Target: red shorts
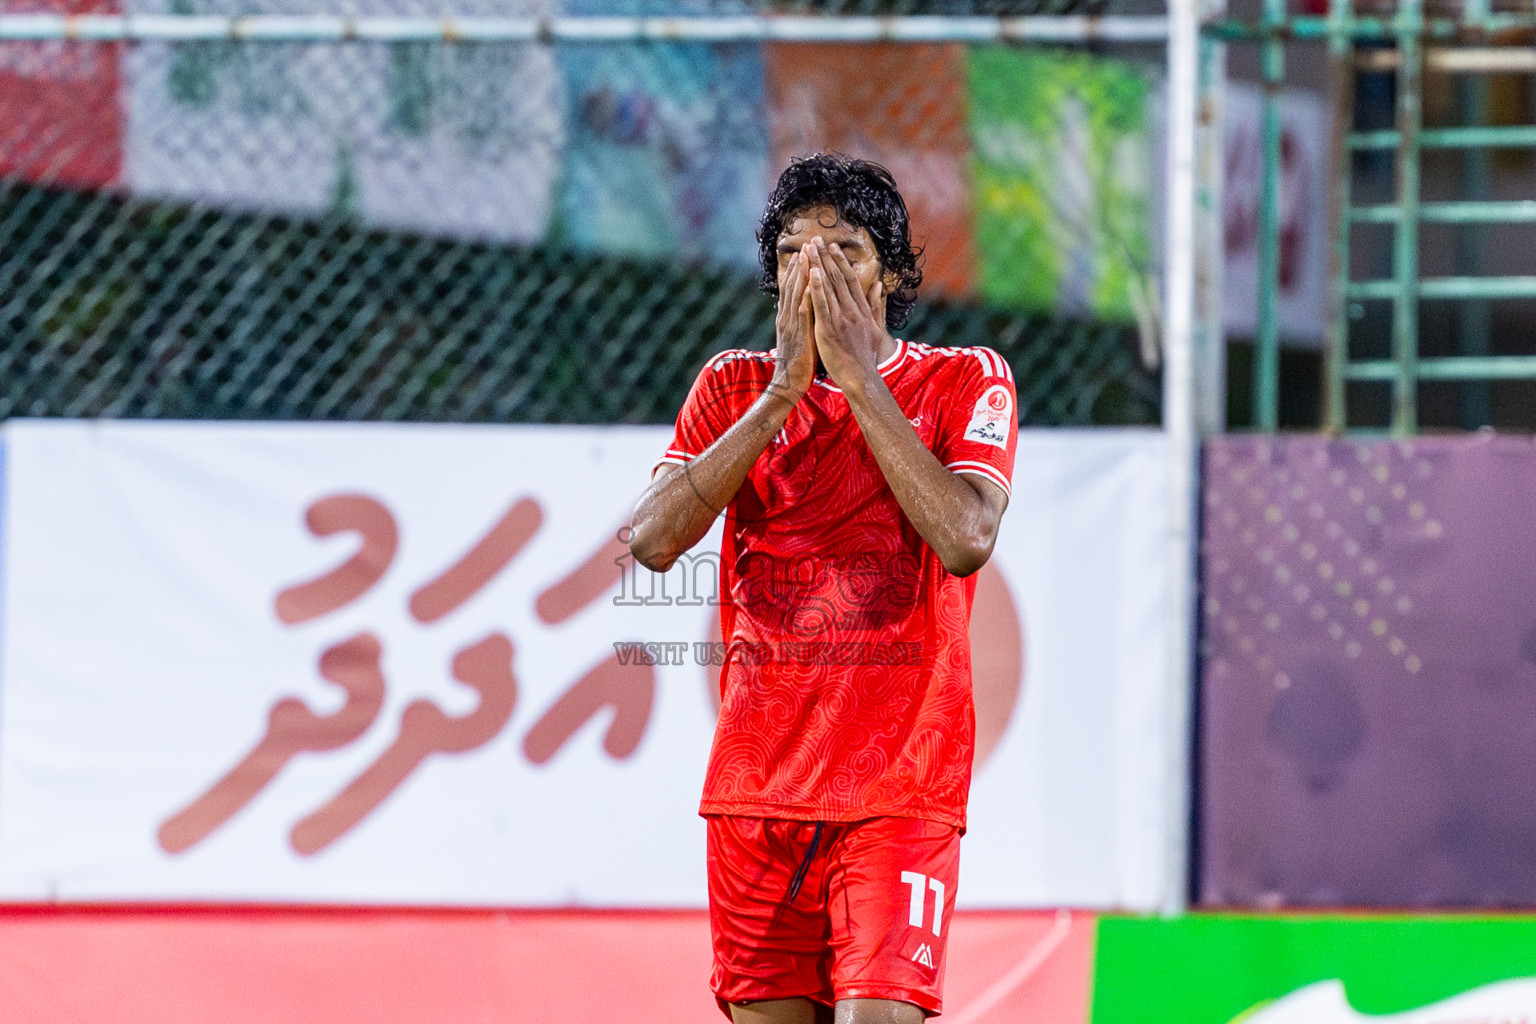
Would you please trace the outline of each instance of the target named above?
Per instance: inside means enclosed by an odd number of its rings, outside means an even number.
[[[711,815],[708,820],[708,881],[714,957],[711,987],[729,1017],[728,1004],[802,996],[829,1006],[844,998],[892,999],[915,1004],[931,1015],[940,1013],[948,923],[955,899],[959,857],[959,830],[953,826],[917,819],[885,817],[841,824]]]

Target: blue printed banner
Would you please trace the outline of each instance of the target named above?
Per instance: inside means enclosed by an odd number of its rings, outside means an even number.
[[[750,268],[756,263],[755,228],[769,183],[767,129],[761,56],[757,46],[658,43],[563,47],[559,59],[564,76],[569,130],[554,237],[579,249],[655,258],[676,256]]]

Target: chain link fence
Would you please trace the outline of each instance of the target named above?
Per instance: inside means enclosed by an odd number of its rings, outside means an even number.
[[[670,423],[701,363],[724,347],[772,347],[772,303],[759,289],[752,232],[772,179],[791,156],[826,148],[867,156],[890,166],[912,209],[914,236],[925,244],[927,284],[904,337],[940,345],[990,344],[1012,362],[1027,424],[1156,423],[1156,107],[1163,49],[1155,44],[1100,52],[943,43],[159,41],[56,40],[0,41],[0,416]],[[838,13],[1061,13],[1067,2],[847,0]],[[177,0],[131,4],[138,13],[224,15],[235,10]],[[670,5],[664,12],[628,5],[617,13],[721,14]],[[607,4],[557,11],[577,16],[615,13]],[[64,13],[107,10],[84,0]],[[266,2],[257,13],[296,13]]]

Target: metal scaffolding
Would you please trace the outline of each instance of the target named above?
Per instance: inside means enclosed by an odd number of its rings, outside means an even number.
[[[1352,382],[1387,382],[1391,390],[1390,434],[1401,437],[1418,431],[1420,381],[1536,380],[1536,356],[1489,354],[1486,303],[1495,300],[1536,297],[1536,276],[1485,276],[1476,231],[1489,224],[1536,223],[1536,201],[1486,199],[1486,149],[1536,147],[1536,125],[1423,128],[1423,72],[1427,69],[1468,76],[1536,72],[1536,52],[1526,40],[1536,28],[1536,15],[1492,12],[1487,0],[1469,0],[1459,17],[1427,16],[1422,0],[1402,0],[1393,17],[1357,16],[1349,0],[1332,0],[1327,18],[1287,16],[1283,0],[1265,0],[1263,19],[1257,23],[1211,22],[1204,27],[1208,38],[1252,42],[1261,47],[1265,88],[1260,223],[1259,330],[1255,345],[1252,422],[1257,430],[1274,431],[1279,425],[1279,94],[1288,40],[1327,39],[1336,103],[1332,206],[1334,242],[1330,256],[1331,301],[1327,343],[1324,427],[1335,434],[1351,430],[1346,390]],[[1391,72],[1396,78],[1396,123],[1390,130],[1354,131],[1350,123],[1355,71]],[[1426,299],[1454,300],[1460,304],[1462,355],[1420,358],[1419,302]],[[1426,202],[1421,199],[1421,166],[1425,150],[1454,149],[1465,153],[1468,196],[1458,201]],[[1392,303],[1390,358],[1357,358],[1351,353],[1348,327],[1352,312],[1368,299]],[[1392,276],[1354,281],[1349,270],[1353,227],[1370,224],[1390,226],[1394,233]],[[1390,203],[1356,205],[1351,196],[1353,155],[1372,151],[1394,154],[1394,197]],[[1422,277],[1419,264],[1420,224],[1452,224],[1464,227],[1455,276]],[[1487,423],[1486,398],[1471,416]]]

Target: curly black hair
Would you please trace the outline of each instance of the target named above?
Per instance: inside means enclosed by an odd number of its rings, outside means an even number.
[[[896,286],[888,290],[886,301],[886,324],[893,331],[905,325],[923,276],[920,264],[922,250],[911,245],[907,208],[889,171],[878,164],[836,153],[818,153],[794,159],[781,175],[770,196],[757,232],[763,291],[777,298],[779,291],[777,276],[777,247],[780,236],[796,216],[817,205],[831,206],[842,221],[856,228],[865,228],[872,238],[884,272],[895,276]]]

